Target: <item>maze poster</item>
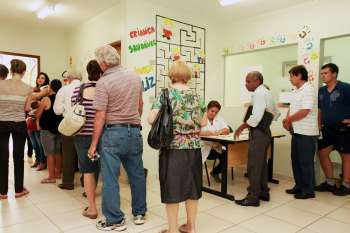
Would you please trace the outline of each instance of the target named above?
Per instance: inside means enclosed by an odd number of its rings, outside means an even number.
[[[156,96],[158,96],[163,88],[168,88],[170,83],[168,76],[168,72],[174,60],[179,58],[187,63],[191,67],[192,73],[192,78],[189,84],[190,88],[194,90],[199,94],[201,98],[205,99],[205,86],[206,62],[205,45],[206,29],[200,27],[158,15],[156,17],[156,33],[157,31],[156,40]]]

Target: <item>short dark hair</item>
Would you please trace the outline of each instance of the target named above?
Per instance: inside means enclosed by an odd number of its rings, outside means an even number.
[[[0,79],[6,79],[7,76],[9,72],[8,68],[4,65],[2,64],[0,64]]]
[[[335,76],[338,76],[339,70],[338,66],[336,64],[332,63],[328,63],[328,64],[323,65],[321,69],[322,70],[328,68],[329,68],[332,73],[336,73],[337,75]]]
[[[289,74],[294,75],[296,76],[301,75],[301,80],[308,81],[308,72],[304,65],[298,65],[293,67],[289,70]]]
[[[100,67],[97,61],[95,60],[90,60],[88,64],[87,65],[86,69],[88,74],[88,80],[91,81],[98,81],[101,76],[103,73],[103,72]]]
[[[208,111],[209,109],[215,107],[219,109],[220,110],[221,110],[221,106],[219,102],[215,100],[213,100],[209,102],[207,106]]]
[[[22,60],[16,59],[12,59],[10,63],[11,64],[11,68],[10,69],[13,74],[23,74],[26,70],[26,65]]]
[[[37,82],[38,79],[40,75],[43,75],[45,78],[45,80],[43,84],[41,85],[44,86],[49,85],[50,81],[50,80],[47,74],[43,72],[40,72],[37,77],[36,82],[36,87],[39,88],[39,86]]]
[[[62,82],[60,81],[61,80],[55,79],[51,81],[50,83],[50,87],[56,94],[62,86]]]

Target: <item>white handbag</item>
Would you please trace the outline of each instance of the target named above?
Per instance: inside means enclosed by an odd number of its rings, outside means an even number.
[[[74,105],[65,115],[63,119],[59,125],[58,130],[62,135],[69,136],[73,136],[81,131],[85,124],[86,118],[86,112],[84,106],[82,105],[83,99],[83,95],[84,85],[81,85],[80,88],[79,94],[77,98],[77,101]]]

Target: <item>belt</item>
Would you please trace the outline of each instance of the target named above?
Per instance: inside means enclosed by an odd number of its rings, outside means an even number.
[[[123,124],[119,123],[121,124],[106,124],[105,126],[106,128],[121,127],[130,128],[128,127],[133,128],[141,128],[141,125],[139,124]]]

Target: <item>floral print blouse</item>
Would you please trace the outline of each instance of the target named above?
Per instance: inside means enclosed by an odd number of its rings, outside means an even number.
[[[205,106],[204,101],[200,100],[200,97],[196,94],[194,90],[180,90],[173,88],[169,88],[169,96],[172,107],[173,113],[173,128],[174,138],[170,146],[170,149],[197,149],[201,148],[201,142],[199,134],[201,129],[201,121],[205,111]],[[161,105],[160,101],[160,97],[159,95],[156,101],[153,105],[151,109],[160,109]]]

